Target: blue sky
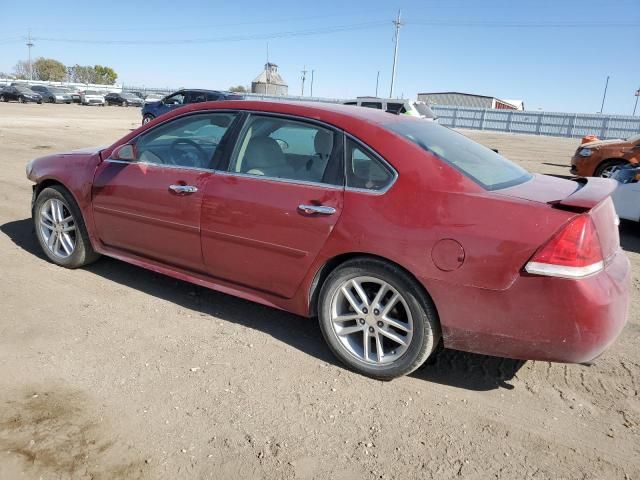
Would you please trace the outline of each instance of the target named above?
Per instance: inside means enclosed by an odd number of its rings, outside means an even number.
[[[314,70],[314,96],[343,98],[375,94],[376,74],[380,71],[380,96],[388,96],[393,53],[393,18],[400,7],[405,24],[400,33],[396,94],[414,98],[418,92],[441,91],[461,91],[495,96],[504,99],[523,99],[528,110],[599,112],[606,76],[611,75],[604,112],[632,114],[635,90],[640,88],[640,0],[401,0],[335,1],[307,2],[298,0],[226,2],[222,1],[138,2],[111,1],[107,3],[65,1],[52,8],[49,0],[33,0],[16,9],[5,8],[0,19],[0,71],[11,71],[17,61],[28,57],[23,38],[29,29],[35,38],[32,56],[54,57],[66,64],[105,64],[118,71],[120,83],[160,87],[196,87],[225,89],[238,84],[248,85],[264,66],[268,41],[271,61],[278,64],[292,94],[300,94],[302,67]],[[266,39],[287,31],[293,34]],[[151,42],[185,42],[171,44]]]

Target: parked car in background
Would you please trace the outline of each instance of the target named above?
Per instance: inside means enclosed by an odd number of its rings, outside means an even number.
[[[145,103],[157,102],[162,100],[163,96],[159,94],[155,94],[151,93],[152,94],[149,94],[144,97]]]
[[[618,186],[612,195],[617,214],[621,218],[633,221],[640,222],[640,166],[636,166],[628,164],[613,171],[611,178],[618,182]]]
[[[93,90],[88,90],[81,92],[81,105],[96,105],[105,106],[105,98],[102,92],[97,91]]]
[[[117,105],[126,107],[131,106],[141,106],[144,104],[144,100],[130,92],[112,93],[114,92],[106,94],[105,99],[107,105]]]
[[[401,114],[423,118],[433,121],[437,118],[435,114],[425,102],[412,100],[398,99],[387,99],[375,97],[358,97],[357,99],[344,101],[343,104],[347,105],[358,106],[383,110],[389,113],[397,114]]]
[[[81,103],[81,90],[77,88],[66,86],[62,86],[60,87],[56,87],[71,97],[72,104],[73,103]]]
[[[19,84],[15,85],[7,86],[0,90],[0,101],[4,102],[15,101],[22,103],[32,103],[30,102],[41,104],[43,101],[41,95],[35,92],[23,84]]]
[[[178,109],[130,133],[107,148],[41,157],[27,164],[27,176],[34,184],[32,209],[37,240],[51,262],[70,269],[86,265],[102,254],[203,286],[305,316],[318,317],[323,336],[336,356],[352,369],[375,378],[390,379],[416,370],[443,340],[444,347],[512,358],[567,362],[589,362],[610,346],[625,326],[631,281],[630,262],[620,246],[611,194],[616,185],[613,180],[594,178],[573,181],[530,173],[487,148],[450,129],[413,117],[333,104],[290,102],[235,101],[199,103]]]
[[[585,137],[572,158],[570,170],[572,174],[586,177],[591,176],[602,177],[606,178],[611,176],[612,172],[617,168],[626,164],[637,165],[640,163],[640,133],[626,139],[600,140],[593,136]]]
[[[157,117],[174,109],[183,105],[188,104],[210,101],[233,100],[241,100],[245,97],[231,92],[196,89],[185,89],[171,94],[156,102],[150,102],[145,104],[142,110],[142,124],[145,124]]]
[[[39,93],[42,97],[43,101],[51,103],[64,103],[69,104],[72,102],[72,98],[68,91],[58,87],[42,85],[34,85],[30,87],[34,92]]]

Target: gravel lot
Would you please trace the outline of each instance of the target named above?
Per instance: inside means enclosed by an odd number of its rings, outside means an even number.
[[[67,271],[44,260],[33,235],[29,209],[31,191],[23,165],[33,157],[69,149],[110,143],[141,123],[138,108],[0,104],[0,479],[174,479],[183,478],[348,479],[355,478],[640,479],[640,225],[622,224],[622,243],[634,266],[633,295],[629,323],[618,342],[591,367],[508,360],[445,350],[429,364],[410,376],[386,384],[353,374],[336,363],[324,343],[315,322],[210,291],[107,258],[83,270]],[[465,132],[534,171],[564,175],[576,140],[477,132]]]

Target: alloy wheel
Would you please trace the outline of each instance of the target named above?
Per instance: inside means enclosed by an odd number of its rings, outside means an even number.
[[[49,251],[55,256],[59,258],[67,258],[71,256],[75,250],[76,246],[77,234],[76,223],[67,205],[59,199],[51,198],[44,203],[40,209],[39,222],[39,231]]]
[[[347,280],[335,292],[331,301],[331,324],[333,331],[345,350],[359,361],[373,367],[387,365],[396,361],[405,354],[411,343],[414,328],[412,315],[405,299],[392,285],[378,278],[367,276],[362,276]]]
[[[618,168],[620,166],[618,165],[612,165],[605,167],[601,172],[600,176],[603,178],[610,178],[612,175],[614,170]]]

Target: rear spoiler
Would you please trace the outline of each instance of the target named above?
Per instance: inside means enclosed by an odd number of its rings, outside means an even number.
[[[557,208],[580,212],[590,210],[602,201],[609,197],[617,187],[617,183],[615,180],[595,177],[590,177],[586,178],[581,178],[571,179],[579,185],[576,191],[572,194],[563,199],[547,202],[552,206]]]

